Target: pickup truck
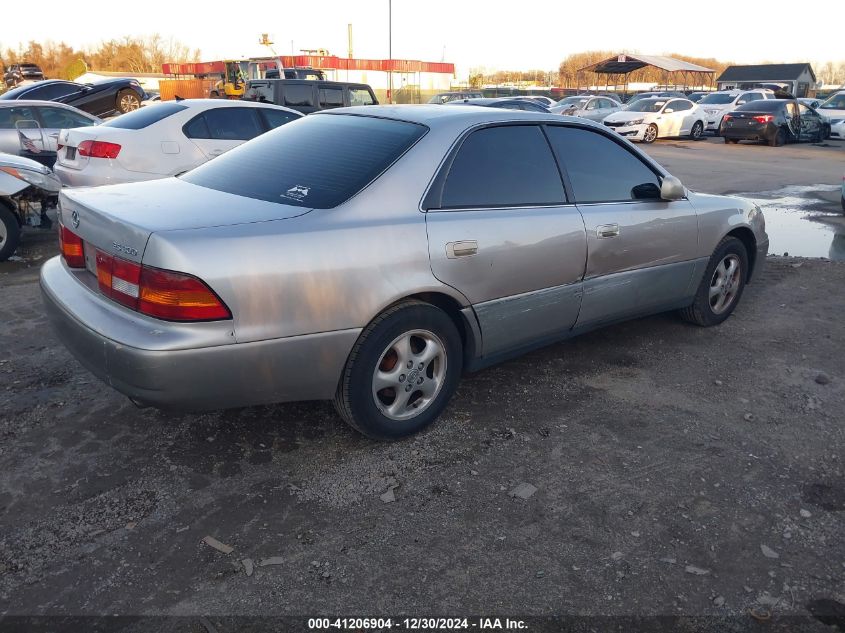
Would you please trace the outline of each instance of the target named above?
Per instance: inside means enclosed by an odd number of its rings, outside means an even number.
[[[243,99],[271,103],[284,106],[306,114],[321,110],[339,107],[362,105],[379,105],[371,86],[366,84],[316,80],[282,79],[260,79],[248,81]]]

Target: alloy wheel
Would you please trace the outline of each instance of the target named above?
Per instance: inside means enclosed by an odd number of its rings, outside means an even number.
[[[125,113],[130,111],[137,110],[140,106],[140,102],[136,96],[127,94],[121,97],[120,102],[120,107],[121,111]]]
[[[734,254],[727,254],[716,267],[710,282],[709,301],[711,309],[715,315],[724,313],[733,303],[741,286],[741,262],[738,256]]]

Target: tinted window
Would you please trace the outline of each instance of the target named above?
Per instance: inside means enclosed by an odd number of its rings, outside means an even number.
[[[549,125],[547,129],[551,143],[568,172],[576,202],[587,203],[592,202],[623,201],[656,197],[642,195],[640,185],[656,185],[658,193],[660,184],[657,175],[638,158],[619,144],[599,133],[583,129]]]
[[[565,198],[559,172],[545,137],[538,126],[507,126],[482,129],[472,133],[462,144],[451,166],[443,188],[441,207],[446,208],[473,207],[505,207],[525,205],[560,204]]]
[[[845,109],[845,93],[837,93],[831,97],[820,106],[821,109]]]
[[[94,120],[67,109],[54,107],[41,107],[38,110],[44,128],[65,129],[91,126],[97,124]]]
[[[0,129],[30,128],[38,126],[34,110],[30,107],[17,107],[0,108]]]
[[[52,84],[44,86],[38,86],[30,90],[25,93],[25,98],[30,99],[51,100],[59,98],[78,92],[80,87],[74,84],[64,83]]]
[[[779,111],[785,103],[783,101],[775,100],[759,100],[745,104],[736,108],[737,111],[753,111],[772,112]]]
[[[250,82],[249,87],[244,96],[247,100],[254,100],[273,103],[274,101],[274,89],[270,82]]]
[[[288,84],[283,86],[284,98],[284,105],[291,106],[313,106],[313,93],[312,86],[307,84]]]
[[[301,117],[297,113],[274,109],[266,108],[261,108],[260,111],[268,128],[273,129],[285,124],[293,120]]]
[[[264,132],[258,120],[256,112],[252,108],[232,107],[222,107],[208,110],[201,115],[204,119],[207,129],[203,130],[200,124],[190,128],[191,133],[195,131],[201,133],[207,131],[207,136],[188,135],[188,126],[186,126],[186,136],[193,138],[210,138],[220,140],[249,140]]]
[[[187,109],[188,107],[177,102],[166,102],[155,106],[142,108],[119,116],[103,124],[104,127],[111,127],[123,129],[131,129],[136,130],[145,128],[176,113]]]
[[[704,105],[708,104],[723,105],[732,103],[736,97],[730,94],[722,93],[711,93],[702,98],[699,103]]]
[[[341,88],[319,88],[319,103],[321,107],[338,107],[343,106],[343,96]]]
[[[204,187],[251,198],[303,207],[324,209],[336,206],[357,193],[378,176],[428,130],[423,126],[405,122],[367,117],[325,114],[303,117],[230,151],[182,176],[184,180]]]
[[[373,105],[375,102],[369,91],[361,88],[350,88],[349,94],[350,96],[350,105]]]

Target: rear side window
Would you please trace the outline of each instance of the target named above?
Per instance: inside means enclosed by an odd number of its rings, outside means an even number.
[[[38,127],[36,116],[33,108],[26,106],[16,106],[14,107],[8,107],[0,108],[0,129],[31,128]]]
[[[441,208],[479,208],[559,204],[565,200],[562,183],[553,155],[539,126],[505,126],[482,129],[474,132],[463,142],[451,166],[443,188]]]
[[[240,107],[221,107],[208,110],[193,119],[183,127],[183,131],[188,138],[226,140],[250,140],[264,132],[255,109]]]
[[[138,109],[122,115],[103,123],[103,127],[110,127],[136,130],[145,128],[176,113],[187,109],[188,107],[177,102],[165,102],[152,106]]]
[[[65,129],[79,127],[93,126],[96,122],[73,111],[54,107],[43,107],[38,109],[44,128],[59,129]]]
[[[302,207],[324,209],[335,207],[356,194],[376,178],[426,133],[426,126],[400,121],[356,116],[327,114],[303,117],[230,151],[182,176],[185,181],[208,188],[250,198]]]
[[[311,85],[305,84],[287,84],[283,86],[284,98],[284,105],[291,106],[313,106],[313,90]]]
[[[343,106],[343,96],[341,88],[319,88],[319,103],[321,107],[327,108]]]
[[[635,155],[603,134],[584,129],[559,126],[548,126],[547,131],[552,145],[568,173],[576,202],[581,203],[624,201],[647,199],[659,199],[660,184],[657,175]]]
[[[274,129],[301,117],[296,113],[280,110],[268,108],[261,108],[260,110],[268,129]]]
[[[350,88],[350,104],[354,106],[359,105],[373,105],[375,102],[368,90],[361,88]]]

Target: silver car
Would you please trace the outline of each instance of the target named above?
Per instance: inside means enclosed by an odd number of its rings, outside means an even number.
[[[606,117],[621,110],[623,106],[613,99],[607,97],[597,96],[578,96],[574,97],[568,97],[561,100],[555,105],[550,108],[551,113],[572,116],[576,116],[590,120],[600,122]]]
[[[62,254],[42,266],[41,285],[47,310],[62,340],[84,366],[138,403],[185,409],[208,409],[297,400],[333,399],[342,418],[373,438],[397,438],[419,431],[442,414],[463,373],[610,323],[672,309],[702,327],[719,324],[732,313],[753,273],[762,266],[769,246],[762,212],[744,199],[693,193],[620,135],[583,119],[491,108],[426,106],[349,107],[310,115],[257,138],[175,179],[63,191],[60,202]]]
[[[102,123],[100,119],[76,108],[56,102],[40,101],[12,100],[14,101],[0,101],[0,152],[29,156],[36,154],[40,158],[51,157],[50,165],[55,159],[58,135],[62,129],[93,126]]]

